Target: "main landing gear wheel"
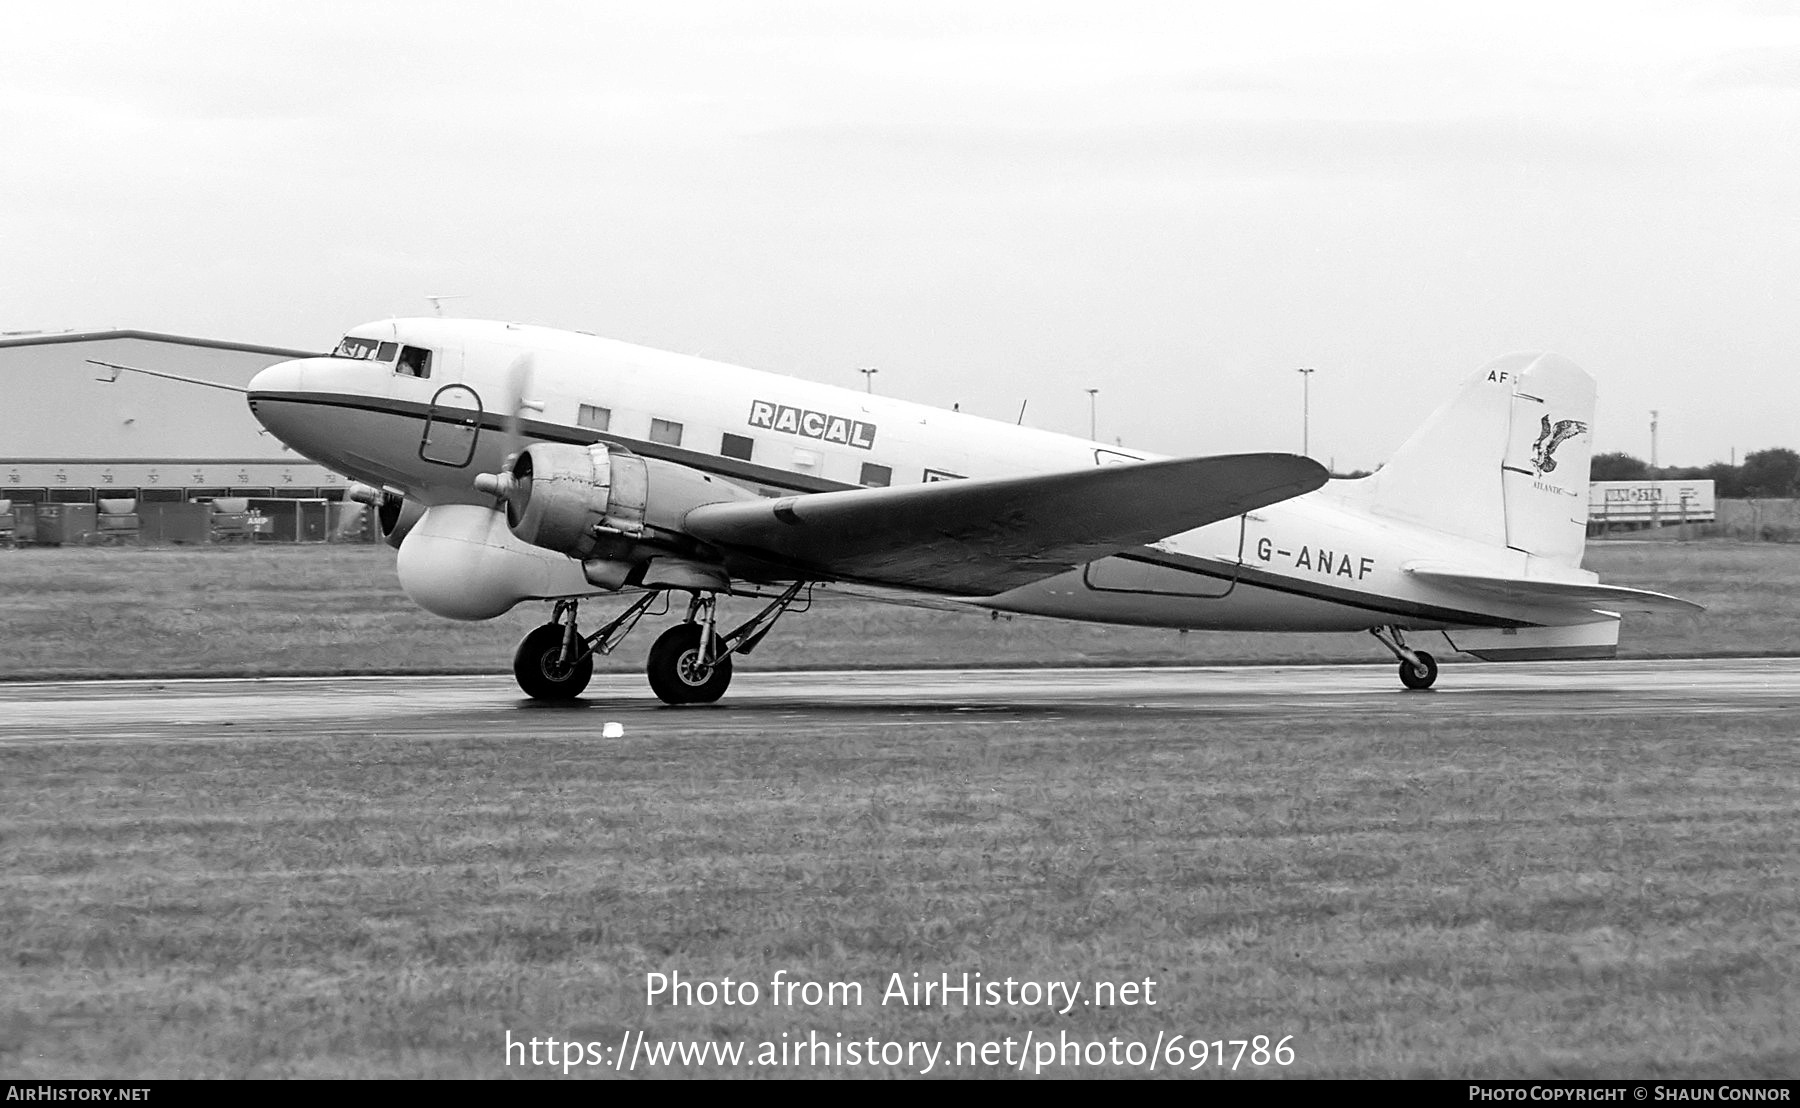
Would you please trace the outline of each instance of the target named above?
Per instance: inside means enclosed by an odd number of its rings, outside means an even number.
[[[701,624],[689,622],[670,627],[655,642],[648,653],[647,676],[652,689],[661,700],[671,705],[710,703],[717,701],[729,686],[732,675],[732,658],[717,635],[713,635],[711,652],[715,660],[708,666],[700,665]]]
[[[1420,666],[1416,667],[1410,662],[1402,661],[1399,666],[1399,674],[1401,681],[1406,688],[1416,690],[1428,689],[1434,684],[1438,676],[1439,668],[1435,658],[1429,653],[1422,651],[1415,651]],[[1421,667],[1424,671],[1421,675],[1419,671]]]
[[[514,654],[513,669],[518,684],[527,695],[540,700],[567,700],[578,696],[589,684],[593,671],[593,654],[584,652],[572,665],[564,665],[562,659],[566,628],[561,623],[550,623],[535,628],[522,639]]]

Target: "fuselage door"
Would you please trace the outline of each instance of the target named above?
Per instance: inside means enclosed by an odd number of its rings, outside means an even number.
[[[478,395],[467,385],[453,384],[439,389],[434,395],[425,422],[419,454],[422,460],[436,464],[454,467],[465,467],[470,463],[479,437],[482,406]]]

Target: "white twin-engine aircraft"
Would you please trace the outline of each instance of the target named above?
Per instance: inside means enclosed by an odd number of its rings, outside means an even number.
[[[247,401],[258,419],[293,450],[360,481],[351,495],[374,505],[406,593],[428,611],[457,620],[489,620],[530,599],[552,602],[550,620],[524,637],[513,659],[519,687],[537,699],[574,698],[589,683],[595,654],[611,652],[660,596],[687,594],[687,617],[651,645],[647,669],[652,690],[669,705],[716,702],[731,680],[733,654],[747,654],[814,585],[913,601],[1108,623],[1196,629],[1370,632],[1398,658],[1401,683],[1422,690],[1437,680],[1438,662],[1405,635],[1435,631],[1449,648],[1490,660],[1612,657],[1623,611],[1699,610],[1664,594],[1604,585],[1582,568],[1594,382],[1575,365],[1553,354],[1510,354],[1482,369],[1373,477],[1333,481],[1316,461],[1282,452],[1168,459],[974,416],[575,333],[494,322],[423,317],[357,326],[330,355],[271,365],[251,381]],[[577,623],[582,602],[617,593],[635,596],[623,614],[588,634]],[[721,593],[767,600],[755,617],[730,630],[715,620]]]

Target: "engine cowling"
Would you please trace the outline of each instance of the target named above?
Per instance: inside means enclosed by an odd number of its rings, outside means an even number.
[[[520,454],[508,472],[507,518],[514,535],[524,542],[583,559],[595,556],[602,531],[629,538],[642,537],[648,496],[647,460],[632,455],[615,455],[604,443],[585,447],[560,444],[535,444]]]
[[[756,493],[687,466],[663,460],[646,458],[598,443],[587,446],[538,443],[521,452],[505,476],[503,496],[510,528],[519,540],[585,561],[600,559],[637,563],[674,551],[690,551],[695,544],[682,533],[682,521],[696,506],[727,501],[760,499]]]

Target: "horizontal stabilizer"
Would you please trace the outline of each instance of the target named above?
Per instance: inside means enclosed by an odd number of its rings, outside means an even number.
[[[1407,565],[1406,572],[1423,582],[1522,604],[1620,612],[1698,613],[1704,611],[1703,606],[1662,593],[1595,583],[1562,582],[1466,574],[1429,566]]]
[[[981,596],[1009,590],[1087,562],[1309,492],[1325,484],[1329,473],[1315,461],[1294,455],[1265,453],[1156,461],[1019,477],[962,480],[833,492],[765,501],[707,504],[688,513],[682,527],[688,534],[737,554],[808,577],[918,588],[936,592]]]

